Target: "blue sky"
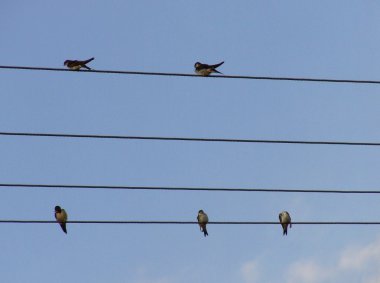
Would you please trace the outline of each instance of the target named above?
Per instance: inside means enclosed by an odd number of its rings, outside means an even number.
[[[225,60],[219,71],[227,75],[283,76],[380,80],[380,3],[376,1],[144,1],[12,1],[0,3],[1,65],[63,67],[64,60],[96,57],[89,65],[95,69],[191,73],[195,62],[215,63]],[[380,94],[378,85],[335,84],[170,77],[126,76],[89,73],[0,70],[0,131],[158,136],[359,141],[378,142]],[[293,226],[286,238],[282,236],[281,226],[209,226],[209,237],[204,238],[196,225],[68,225],[68,235],[63,234],[58,224],[1,224],[0,282],[54,282],[171,283],[182,282],[303,283],[379,283],[380,234],[377,226]],[[379,189],[380,151],[374,147],[207,143],[4,137],[0,138],[0,183],[19,183],[264,188],[335,189]],[[172,220],[195,221],[198,209],[204,209],[211,221],[277,221],[279,211],[288,210],[295,221],[379,221],[378,196],[348,195],[182,192],[110,191],[102,190],[1,188],[0,193],[0,219],[53,219],[54,206],[58,204],[67,210],[70,220]]]

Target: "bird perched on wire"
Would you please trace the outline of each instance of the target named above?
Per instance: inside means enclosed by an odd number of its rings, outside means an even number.
[[[197,218],[199,226],[200,226],[200,230],[203,232],[205,237],[208,236],[208,232],[207,231],[206,226],[209,220],[207,215],[203,210],[199,210]]]
[[[216,73],[223,74],[217,70],[215,70],[225,62],[223,60],[223,62],[213,65],[204,64],[199,62],[196,62],[194,66],[195,68],[195,73],[201,76],[208,76],[212,73]]]
[[[95,59],[93,57],[87,60],[82,61],[78,60],[67,60],[64,62],[64,66],[67,66],[69,69],[74,70],[78,70],[82,68],[87,68],[85,69],[90,70],[92,69],[85,65]]]
[[[289,224],[290,228],[292,227],[291,218],[288,212],[286,211],[284,211],[279,214],[280,225],[281,223],[283,230],[283,235],[287,235],[287,230]]]
[[[67,219],[68,217],[66,211],[59,206],[55,206],[55,218],[56,220],[60,225],[63,231],[63,232],[67,234],[66,225]]]

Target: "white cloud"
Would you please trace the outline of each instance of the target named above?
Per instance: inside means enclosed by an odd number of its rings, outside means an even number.
[[[344,269],[361,269],[370,267],[374,264],[380,267],[379,261],[380,259],[380,238],[374,242],[369,244],[362,247],[357,247],[353,248],[353,247],[348,248],[343,252],[338,264],[339,268]]]
[[[338,263],[338,267],[341,272],[345,272],[355,276],[362,274],[364,278],[362,279],[361,283],[380,283],[380,238],[375,241],[371,243],[362,246],[350,247],[346,248],[342,253]]]
[[[240,274],[245,282],[248,283],[255,283],[260,281],[258,281],[259,277],[259,273],[258,262],[256,261],[250,261],[243,264],[240,270]]]
[[[344,249],[337,258],[328,264],[328,265],[316,260],[301,260],[290,264],[285,273],[286,283],[328,283],[332,282],[361,283],[380,283],[380,238],[371,243],[360,246],[353,247],[351,246]]]
[[[344,249],[341,253],[333,255],[330,254],[327,263],[317,259],[302,259],[292,262],[285,266],[285,270],[281,276],[283,278],[282,282],[291,283],[329,283],[334,282],[357,283],[380,283],[380,238],[373,242],[360,246],[353,247],[351,246]],[[240,275],[245,283],[249,283],[268,282],[268,280],[273,280],[272,274],[267,274],[264,279],[260,271],[261,271],[259,260],[252,260],[243,264],[240,269]]]
[[[379,283],[380,281],[380,275],[376,275],[378,276],[374,276],[371,278],[367,279],[362,283]]]
[[[332,275],[330,271],[326,268],[320,265],[313,261],[301,261],[292,264],[289,268],[287,273],[288,283],[314,283],[323,282],[327,279]]]

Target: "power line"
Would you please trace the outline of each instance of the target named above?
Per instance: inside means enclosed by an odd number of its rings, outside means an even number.
[[[195,221],[143,221],[139,220],[123,221],[116,221],[84,220],[79,221],[67,221],[67,223],[74,224],[154,224],[161,225],[172,224],[176,225],[199,224]],[[380,222],[356,221],[323,221],[311,222],[304,221],[302,222],[292,222],[292,225],[380,225]],[[279,225],[279,222],[267,221],[214,221],[207,224],[226,225]],[[0,220],[0,223],[26,224],[48,224],[57,223],[56,221],[48,220]]]
[[[254,188],[221,188],[199,187],[176,187],[142,186],[129,186],[85,185],[75,185],[41,184],[30,184],[0,183],[0,187],[12,187],[35,188],[62,189],[99,189],[122,190],[139,190],[162,191],[198,191],[221,192],[256,192],[289,193],[318,193],[341,194],[380,194],[380,190],[353,190],[311,189],[308,190],[304,189],[276,189]]]
[[[126,71],[106,70],[73,70],[61,68],[35,67],[18,66],[0,66],[0,69],[26,70],[37,71],[55,71],[76,72],[97,73],[112,74],[135,75],[158,76],[186,77],[211,78],[236,79],[266,80],[285,81],[295,81],[312,82],[335,83],[344,83],[367,84],[380,84],[380,80],[362,80],[340,79],[316,78],[289,77],[282,77],[260,76],[253,76],[231,75],[219,75],[204,77],[194,74],[175,73],[157,72]]]
[[[85,134],[70,134],[48,133],[38,133],[16,132],[0,132],[0,135],[7,136],[16,136],[39,137],[46,137],[69,138],[80,138],[103,139],[111,139],[134,140],[147,140],[170,141],[180,141],[203,142],[218,142],[241,143],[260,143],[283,144],[294,144],[317,145],[339,145],[362,146],[380,146],[380,143],[376,142],[356,142],[334,141],[317,141],[295,140],[280,140],[258,139],[240,139],[218,138],[202,138],[180,137],[173,137],[151,136],[138,136],[116,135],[107,135]]]

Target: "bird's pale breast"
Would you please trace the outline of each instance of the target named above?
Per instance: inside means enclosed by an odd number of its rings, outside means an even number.
[[[199,222],[202,223],[207,223],[208,221],[208,216],[203,214],[204,215],[199,215]]]
[[[66,212],[62,211],[61,213],[56,213],[56,217],[57,221],[61,222],[65,222],[67,220],[67,216]]]
[[[196,70],[196,73],[202,76],[206,76],[210,75],[212,71],[209,69],[202,69],[200,70]]]

